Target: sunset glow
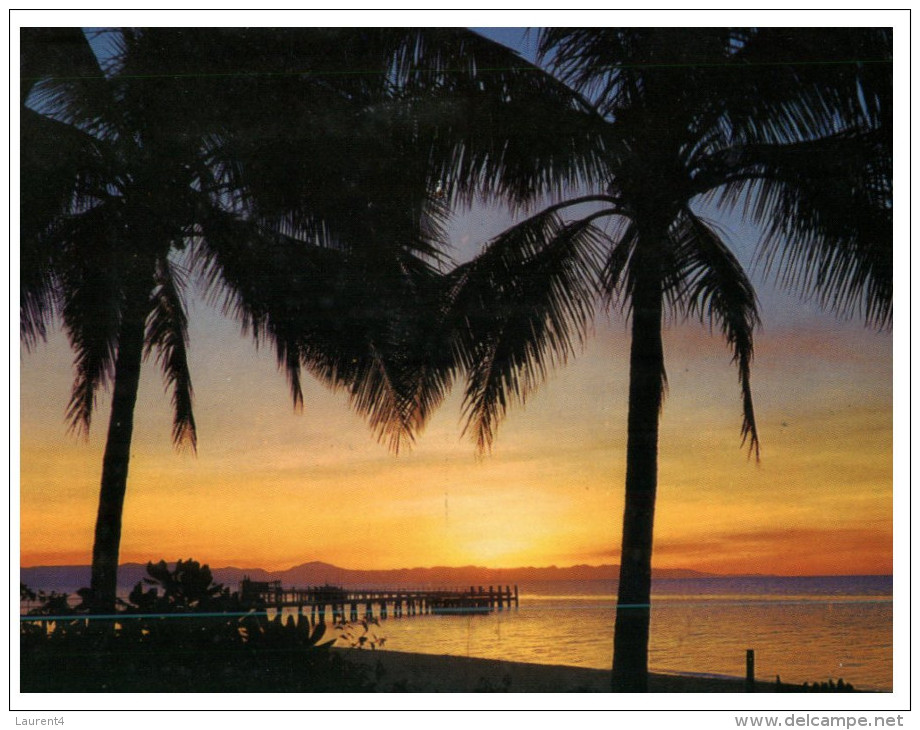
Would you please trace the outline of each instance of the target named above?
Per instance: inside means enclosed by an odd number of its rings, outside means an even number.
[[[120,551],[121,562],[191,558],[214,565],[282,569],[315,559],[358,570],[443,565],[501,567],[618,563],[624,495],[629,346],[627,317],[616,309],[596,315],[596,331],[580,355],[556,370],[523,407],[512,405],[490,454],[478,455],[469,439],[461,438],[461,394],[457,386],[411,449],[391,454],[350,409],[346,394],[332,393],[304,375],[304,411],[297,414],[271,348],[260,350],[189,286],[189,359],[198,436],[198,453],[176,452],[170,442],[173,412],[155,362],[146,361],[141,375]],[[838,318],[777,288],[754,262],[759,233],[750,224],[694,201],[723,230],[757,289],[763,322],[754,339],[753,397],[762,451],[759,463],[741,444],[742,407],[737,372],[722,337],[696,322],[669,321],[664,336],[668,389],[661,420],[653,566],[729,573],[770,573],[788,575],[892,573],[893,434],[892,333]],[[33,351],[20,350],[20,565],[89,564],[111,393],[99,393],[88,439],[69,433],[64,417],[73,382],[73,354],[60,328]],[[455,213],[450,229],[454,261],[465,262],[513,221],[505,210],[480,204]]]
[[[467,710],[643,712],[640,722],[676,712],[735,714],[738,727],[854,710],[889,724],[910,698],[911,470],[909,191],[909,10],[627,10],[375,12],[331,11],[11,11],[11,241],[10,339],[14,296],[19,293],[19,360],[11,365],[11,573],[19,577],[18,641],[10,641],[10,708],[18,725],[57,724],[98,711],[144,728],[152,707],[175,715],[204,710],[212,722],[263,709],[291,717],[406,710],[463,723],[437,696],[462,693]]]
[[[198,454],[176,453],[169,443],[170,409],[156,370],[148,363],[142,377],[122,543],[122,562],[192,557],[214,565],[281,569],[312,560],[367,569],[468,564],[499,567],[617,563],[622,509],[626,410],[626,340],[622,320],[602,318],[583,356],[560,371],[524,407],[511,410],[491,454],[477,459],[473,444],[461,439],[459,395],[455,392],[410,451],[395,456],[375,442],[363,422],[349,411],[346,398],[309,382],[303,414],[293,414],[287,389],[270,353],[257,353],[230,322],[198,303],[192,312],[191,355],[200,438]],[[671,328],[665,335],[670,387],[662,422],[655,566],[727,573],[827,574],[890,573],[892,568],[892,493],[891,336],[839,322],[791,298],[774,296],[766,305],[777,310],[759,334],[754,370],[754,396],[764,453],[759,464],[739,447],[740,404],[735,373],[722,343],[693,323]],[[67,434],[63,416],[71,384],[71,356],[61,332],[46,345],[22,356],[21,565],[89,563],[108,401],[101,396],[89,441]],[[786,307],[798,316],[791,326],[780,317]]]

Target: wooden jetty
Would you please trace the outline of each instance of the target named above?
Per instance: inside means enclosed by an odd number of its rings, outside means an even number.
[[[309,613],[311,621],[325,623],[326,609],[330,608],[333,623],[363,619],[398,617],[426,614],[453,614],[484,613],[519,607],[518,586],[488,586],[487,590],[482,586],[451,590],[431,589],[348,589],[332,585],[316,586],[301,588],[283,588],[280,581],[254,581],[244,578],[240,585],[240,596],[245,600],[262,602],[266,608],[280,610],[294,608],[299,616],[305,616]]]

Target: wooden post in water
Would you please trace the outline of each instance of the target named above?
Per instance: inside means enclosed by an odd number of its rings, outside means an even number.
[[[494,609],[495,601],[493,587],[491,584],[489,587],[488,604],[490,610]]]
[[[515,608],[519,608],[519,602],[518,587],[516,584],[514,587],[514,604]]]
[[[746,667],[745,690],[747,692],[755,692],[755,680],[754,676],[755,670],[754,653],[754,649],[746,649]]]

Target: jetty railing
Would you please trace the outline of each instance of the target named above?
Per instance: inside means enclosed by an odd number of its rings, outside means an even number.
[[[278,581],[253,581],[246,578],[240,583],[240,596],[245,600],[261,601],[269,609],[295,609],[298,615],[305,616],[309,613],[312,622],[325,622],[327,607],[331,611],[333,623],[350,620],[411,616],[425,614],[451,614],[486,613],[519,607],[518,586],[471,586],[467,589],[431,589],[347,588],[331,585],[286,588]]]

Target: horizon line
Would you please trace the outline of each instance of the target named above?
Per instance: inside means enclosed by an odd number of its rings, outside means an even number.
[[[508,567],[493,567],[472,564],[460,565],[441,565],[386,568],[355,568],[345,567],[319,560],[310,560],[283,568],[270,569],[259,566],[242,566],[230,564],[215,567],[212,563],[198,560],[199,564],[206,566],[211,570],[256,570],[268,573],[282,573],[313,564],[321,564],[331,569],[350,572],[380,572],[421,571],[442,569],[451,570],[509,571],[539,570],[570,570],[580,568],[600,569],[605,568],[619,569],[620,563],[605,563],[595,564],[583,563],[561,566],[555,564],[538,566],[532,565]],[[680,572],[697,573],[704,577],[761,577],[765,578],[826,577],[893,577],[893,572],[863,573],[800,573],[796,574],[752,572],[724,573],[697,568],[677,567],[652,567],[653,572]],[[20,565],[20,569],[45,568],[91,568],[91,563],[66,563],[64,564],[48,564]],[[119,563],[119,567],[130,565],[142,566],[149,562],[156,563],[160,560],[139,561],[135,559]],[[175,564],[178,559],[165,561],[169,564]]]

